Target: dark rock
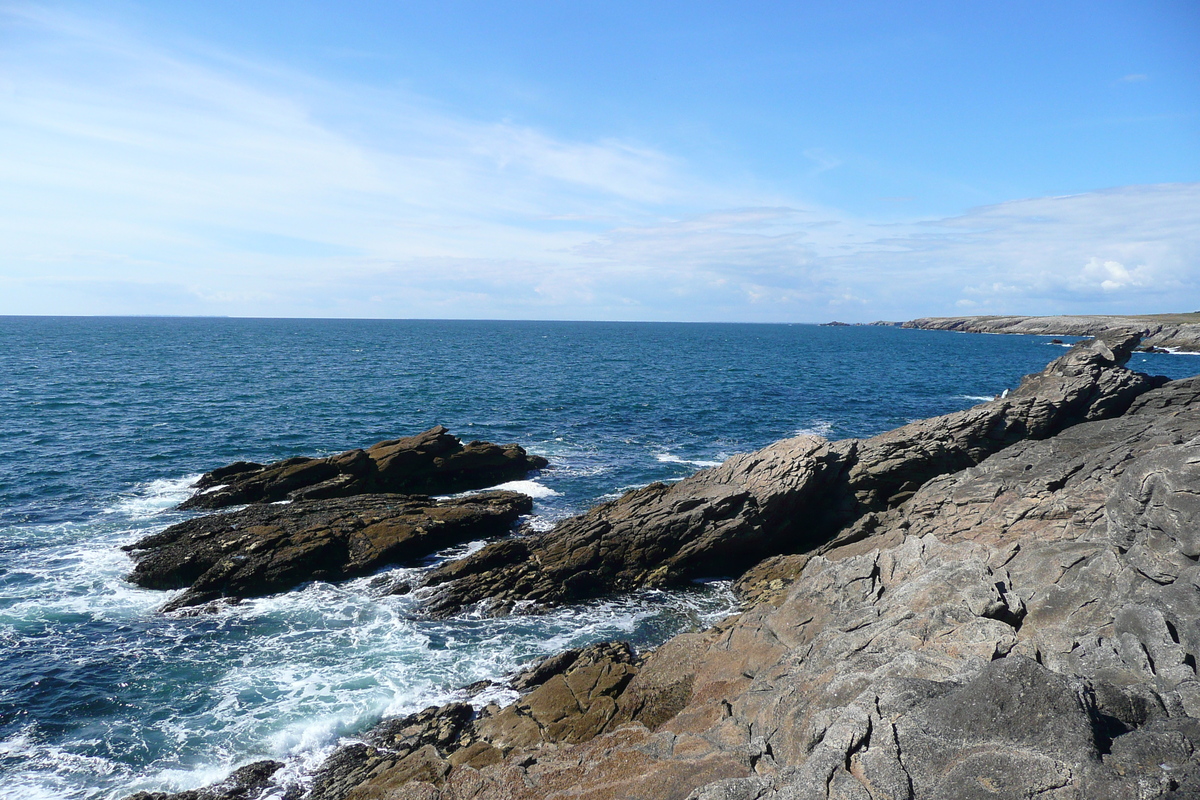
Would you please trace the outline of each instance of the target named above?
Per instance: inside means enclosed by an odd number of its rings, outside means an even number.
[[[203,475],[194,486],[201,491],[180,505],[180,509],[214,509],[243,504],[306,499],[323,499],[371,493],[446,494],[482,488],[524,476],[530,471],[546,467],[549,462],[538,456],[532,456],[516,444],[504,446],[483,442],[463,444],[440,425],[415,436],[380,442],[365,450],[359,449],[324,458],[296,457],[264,466],[250,462],[238,462]]]
[[[139,792],[126,798],[126,800],[257,800],[272,786],[271,781],[272,776],[285,765],[281,762],[265,760],[244,766],[236,770],[222,782],[209,787],[176,793],[158,792]]]
[[[447,616],[483,600],[492,603],[494,613],[507,613],[519,600],[551,605],[649,586],[681,585],[696,577],[737,574],[765,557],[813,549],[858,517],[897,506],[931,478],[972,466],[1020,440],[1047,438],[1077,423],[1121,415],[1138,396],[1163,382],[1122,367],[1138,340],[1136,333],[1080,343],[1003,398],[964,411],[915,423],[869,439],[831,442],[808,436],[784,440],[754,453],[737,456],[673,485],[653,484],[558,524],[552,531],[489,545],[471,556],[439,568],[428,579],[428,586],[445,586],[425,607],[432,616]]]
[[[408,562],[460,542],[506,533],[521,514],[531,511],[532,499],[518,493],[498,491],[439,501],[420,496],[386,494],[252,506],[237,512],[207,516],[183,522],[126,547],[137,561],[129,580],[147,589],[188,589],[164,607],[164,611],[200,605],[216,599],[260,596],[284,591],[309,580],[335,581],[366,575],[386,565]]]

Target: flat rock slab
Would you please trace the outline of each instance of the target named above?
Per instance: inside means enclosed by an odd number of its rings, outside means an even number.
[[[126,547],[137,561],[129,580],[142,587],[156,589],[188,589],[163,607],[165,612],[222,598],[238,599],[282,592],[310,580],[336,581],[368,574],[386,565],[411,561],[460,542],[507,533],[519,516],[532,510],[532,498],[515,492],[493,491],[467,497],[437,501],[425,496],[384,494],[250,506],[240,511],[206,516],[181,523]]]
[[[180,505],[184,509],[215,509],[244,504],[309,499],[322,499],[372,493],[443,494],[479,489],[525,476],[528,472],[549,466],[546,459],[532,455],[516,444],[502,446],[478,441],[464,444],[440,425],[414,436],[380,442],[372,446],[322,458],[298,457],[266,465],[241,461],[205,474],[193,486],[201,491]]]

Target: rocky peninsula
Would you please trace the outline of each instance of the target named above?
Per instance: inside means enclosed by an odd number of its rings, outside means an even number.
[[[1200,352],[1200,311],[1191,313],[1144,315],[1038,316],[978,316],[921,318],[902,323],[901,327],[934,330],[945,330],[984,333],[1015,333],[1060,336],[1094,336],[1129,331],[1141,334],[1143,348],[1160,348],[1175,351]]]
[[[672,484],[641,488],[543,532],[509,537],[434,570],[427,579],[425,613],[450,617],[468,604],[502,614],[720,574],[735,574],[743,610],[710,629],[678,636],[646,654],[614,641],[562,653],[511,679],[521,698],[506,707],[454,703],[387,721],[337,751],[304,785],[273,784],[276,762],[248,764],[219,786],[175,796],[179,800],[274,797],[318,800],[516,798],[637,798],[675,800],[878,800],[882,798],[1137,798],[1200,797],[1200,378],[1168,382],[1124,368],[1141,334],[1120,328],[1078,345],[999,399],[870,438],[829,442],[814,436],[784,440]],[[162,800],[170,795],[142,792],[140,800]]]

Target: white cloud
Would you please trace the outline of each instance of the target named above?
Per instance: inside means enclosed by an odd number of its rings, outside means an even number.
[[[1200,184],[1127,187],[1066,197],[1034,198],[984,207],[945,219],[879,224],[799,201],[706,181],[695,166],[635,142],[570,140],[530,126],[456,116],[411,93],[332,84],[217,53],[164,48],[95,22],[28,9],[7,11],[6,45],[0,57],[0,313],[218,313],[240,315],[801,320],[895,318],[969,310],[1027,312],[1200,308]],[[819,170],[837,167],[837,158],[817,149],[807,153]]]

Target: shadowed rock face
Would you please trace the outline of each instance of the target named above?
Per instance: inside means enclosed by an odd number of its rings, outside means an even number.
[[[549,462],[538,456],[532,456],[516,444],[501,446],[485,442],[474,442],[464,445],[441,425],[414,436],[381,442],[365,450],[359,449],[324,458],[294,458],[264,466],[249,462],[238,462],[202,475],[194,487],[202,491],[180,505],[184,509],[216,509],[236,505],[286,500],[321,499],[372,493],[445,494],[482,488],[525,476],[530,471],[546,467]]]
[[[531,511],[532,499],[520,493],[498,491],[438,502],[423,496],[385,494],[251,506],[238,512],[211,515],[180,523],[125,548],[133,553],[137,565],[128,579],[142,588],[175,589],[187,587],[187,591],[164,606],[165,612],[222,598],[236,599],[282,592],[309,580],[337,581],[370,573],[386,565],[411,561],[460,542],[507,533],[519,516]]]
[[[1079,344],[1005,397],[964,411],[915,423],[869,439],[832,442],[809,436],[783,440],[756,452],[735,457],[673,485],[653,484],[565,521],[549,532],[492,544],[468,558],[448,564],[431,574],[428,585],[446,585],[426,608],[433,616],[448,616],[471,604],[489,600],[498,614],[508,611],[518,600],[550,605],[648,586],[680,585],[696,577],[735,574],[768,556],[812,549],[852,520],[896,506],[932,477],[975,465],[988,456],[1023,439],[1043,439],[1077,423],[1121,415],[1138,396],[1163,382],[1122,367],[1139,340],[1136,333]]]

